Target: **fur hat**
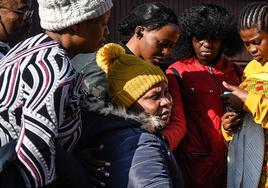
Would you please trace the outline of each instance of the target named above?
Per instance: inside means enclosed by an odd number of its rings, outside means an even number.
[[[59,31],[63,29],[81,22],[98,17],[102,15],[109,10],[110,10],[113,5],[112,0],[38,0],[39,9],[40,23],[42,28],[46,30],[53,31]]]
[[[108,93],[112,101],[118,105],[128,108],[133,104],[152,87],[156,84],[163,81],[167,82],[167,79],[165,75],[159,67],[147,62],[136,56],[126,54],[124,49],[120,45],[112,43],[108,43],[97,52],[97,64],[106,72],[109,88]]]

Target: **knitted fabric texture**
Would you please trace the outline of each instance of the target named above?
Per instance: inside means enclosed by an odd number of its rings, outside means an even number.
[[[126,54],[124,49],[118,44],[111,43],[107,44],[98,51],[97,56],[97,63],[106,73],[107,78],[109,87],[108,92],[111,99],[115,104],[128,108],[133,104],[152,87],[156,84],[162,82],[162,81],[167,82],[167,78],[160,68],[152,64],[147,62],[136,56],[132,55]]]
[[[102,15],[109,10],[110,10],[113,5],[112,0],[38,0],[39,9],[40,23],[42,28],[49,31],[59,31],[63,29],[81,22],[98,17]]]

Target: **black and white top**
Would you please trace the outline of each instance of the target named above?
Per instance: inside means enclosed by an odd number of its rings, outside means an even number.
[[[39,34],[20,43],[10,50],[6,56],[0,62],[0,146],[4,145],[13,139],[17,139],[16,151],[18,159],[19,169],[20,169],[28,187],[41,187],[55,180],[55,150],[56,144],[62,145],[67,151],[71,151],[81,134],[81,127],[79,101],[80,96],[79,91],[82,78],[73,68],[67,55],[65,50],[55,41],[44,34]]]

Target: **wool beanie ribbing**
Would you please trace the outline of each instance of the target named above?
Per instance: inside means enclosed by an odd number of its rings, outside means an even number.
[[[49,31],[59,31],[63,29],[81,22],[98,17],[102,15],[109,10],[110,10],[113,5],[112,0],[38,0],[39,9],[40,23],[42,28]]]

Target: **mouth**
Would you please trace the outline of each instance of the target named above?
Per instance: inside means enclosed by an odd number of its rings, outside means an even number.
[[[159,116],[161,121],[165,121],[169,119],[170,115],[170,111],[167,111],[163,113]]]
[[[153,60],[154,63],[159,63],[157,64],[162,63],[166,60],[164,58],[160,57],[154,57]]]
[[[252,55],[252,58],[256,60],[260,60],[262,57],[259,55]]]
[[[200,52],[202,56],[211,56],[213,54],[212,51],[202,51]]]

